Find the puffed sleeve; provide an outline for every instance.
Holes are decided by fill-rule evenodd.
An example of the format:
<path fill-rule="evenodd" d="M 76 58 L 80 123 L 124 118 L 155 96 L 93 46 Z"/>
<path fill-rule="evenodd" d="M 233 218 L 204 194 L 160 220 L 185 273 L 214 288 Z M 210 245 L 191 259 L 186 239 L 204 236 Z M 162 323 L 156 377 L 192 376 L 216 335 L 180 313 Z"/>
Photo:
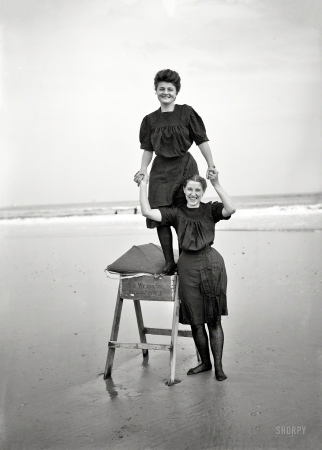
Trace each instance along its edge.
<path fill-rule="evenodd" d="M 219 222 L 221 220 L 228 220 L 232 217 L 230 216 L 225 217 L 222 215 L 222 211 L 224 207 L 223 203 L 219 202 L 213 202 L 212 205 L 212 213 L 213 219 L 215 223 Z"/>
<path fill-rule="evenodd" d="M 159 226 L 164 226 L 164 225 L 168 226 L 172 226 L 176 228 L 177 222 L 177 208 L 175 207 L 168 208 L 166 207 L 159 208 L 159 209 L 161 213 L 162 219 Z"/>
<path fill-rule="evenodd" d="M 190 110 L 189 129 L 189 133 L 194 142 L 198 145 L 202 144 L 204 142 L 209 141 L 208 137 L 207 136 L 205 126 L 202 119 L 196 112 L 192 107 Z"/>
<path fill-rule="evenodd" d="M 151 151 L 153 151 L 153 149 L 151 141 L 151 130 L 150 123 L 148 117 L 149 116 L 145 116 L 141 124 L 139 136 L 140 144 L 140 148 L 144 150 Z"/>

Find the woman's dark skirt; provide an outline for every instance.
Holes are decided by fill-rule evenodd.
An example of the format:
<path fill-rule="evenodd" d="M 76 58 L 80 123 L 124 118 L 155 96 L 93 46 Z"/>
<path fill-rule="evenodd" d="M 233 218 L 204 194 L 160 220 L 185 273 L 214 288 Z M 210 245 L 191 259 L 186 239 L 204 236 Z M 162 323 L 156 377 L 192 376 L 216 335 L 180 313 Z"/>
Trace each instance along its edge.
<path fill-rule="evenodd" d="M 194 252 L 183 251 L 178 261 L 179 289 L 180 306 L 179 323 L 194 325 L 214 322 L 222 315 L 228 315 L 227 302 L 227 277 L 224 260 L 220 254 L 216 250 L 211 247 L 206 247 L 205 249 Z"/>
<path fill-rule="evenodd" d="M 188 177 L 199 173 L 197 164 L 195 160 L 188 151 L 183 157 L 168 158 L 158 155 L 155 158 L 153 162 L 150 174 L 149 187 L 149 192 L 148 196 L 151 209 L 163 207 L 178 206 L 186 203 L 182 185 L 183 181 Z M 147 228 L 156 228 L 160 223 L 150 219 L 146 219 Z"/>

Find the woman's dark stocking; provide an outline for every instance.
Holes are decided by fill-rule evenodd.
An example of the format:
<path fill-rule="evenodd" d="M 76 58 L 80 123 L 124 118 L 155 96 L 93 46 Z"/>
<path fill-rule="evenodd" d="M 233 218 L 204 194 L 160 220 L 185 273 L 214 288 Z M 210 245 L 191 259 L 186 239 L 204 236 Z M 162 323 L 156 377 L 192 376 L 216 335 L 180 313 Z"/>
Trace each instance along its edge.
<path fill-rule="evenodd" d="M 204 324 L 198 325 L 191 325 L 192 334 L 194 341 L 199 353 L 201 360 L 201 364 L 194 368 L 191 368 L 187 373 L 187 375 L 196 374 L 205 371 L 211 370 L 212 366 L 211 364 L 210 357 L 208 339 L 207 333 Z"/>
<path fill-rule="evenodd" d="M 210 344 L 214 359 L 215 373 L 217 380 L 222 381 L 226 379 L 227 377 L 223 371 L 222 364 L 222 359 L 224 340 L 224 335 L 221 323 L 220 317 L 216 322 L 212 323 L 207 323 L 208 327 L 210 339 Z"/>
<path fill-rule="evenodd" d="M 159 226 L 157 229 L 159 240 L 164 254 L 165 260 L 165 265 L 160 274 L 169 275 L 173 275 L 176 270 L 176 264 L 174 258 L 173 249 L 173 245 L 172 232 L 170 227 L 166 226 Z"/>

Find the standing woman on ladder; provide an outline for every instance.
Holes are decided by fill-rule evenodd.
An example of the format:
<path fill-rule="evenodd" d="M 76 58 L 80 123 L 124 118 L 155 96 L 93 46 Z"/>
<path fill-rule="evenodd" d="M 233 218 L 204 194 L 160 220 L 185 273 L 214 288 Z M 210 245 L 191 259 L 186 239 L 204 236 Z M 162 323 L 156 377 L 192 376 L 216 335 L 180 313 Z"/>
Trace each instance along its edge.
<path fill-rule="evenodd" d="M 146 176 L 140 182 L 140 203 L 143 216 L 160 223 L 160 226 L 173 226 L 176 230 L 178 237 L 179 245 L 182 250 L 178 262 L 179 291 L 180 305 L 179 321 L 183 324 L 190 324 L 193 338 L 201 358 L 201 364 L 189 370 L 187 374 L 191 375 L 210 370 L 212 366 L 210 358 L 209 341 L 214 361 L 216 379 L 222 381 L 227 378 L 222 367 L 222 356 L 224 340 L 224 335 L 221 323 L 221 315 L 228 315 L 226 292 L 227 286 L 227 277 L 224 261 L 221 255 L 212 247 L 215 235 L 215 224 L 221 220 L 230 218 L 235 212 L 235 208 L 231 199 L 219 183 L 218 174 L 209 173 L 209 179 L 222 201 L 203 203 L 201 201 L 207 186 L 206 180 L 198 175 L 189 176 L 183 183 L 183 189 L 186 204 L 178 207 L 151 209 L 147 195 L 147 187 Z M 205 326 L 207 322 L 209 340 Z"/>
<path fill-rule="evenodd" d="M 169 69 L 158 71 L 154 79 L 154 85 L 156 94 L 160 103 L 160 108 L 144 117 L 140 130 L 140 141 L 143 152 L 140 170 L 134 175 L 134 181 L 139 185 L 143 177 L 147 178 L 147 169 L 155 152 L 156 156 L 153 162 L 150 174 L 149 187 L 149 201 L 152 208 L 156 208 L 182 205 L 186 203 L 182 187 L 182 183 L 188 176 L 199 173 L 196 161 L 188 151 L 194 141 L 198 146 L 208 165 L 206 176 L 208 178 L 210 173 L 218 173 L 215 167 L 204 124 L 201 118 L 191 106 L 174 104 L 181 87 L 181 80 L 178 73 Z M 157 228 L 158 235 L 165 259 L 165 266 L 161 273 L 167 275 L 175 274 L 176 268 L 173 251 L 173 242 L 171 228 L 167 225 L 160 226 L 157 221 L 147 218 L 147 228 Z"/>

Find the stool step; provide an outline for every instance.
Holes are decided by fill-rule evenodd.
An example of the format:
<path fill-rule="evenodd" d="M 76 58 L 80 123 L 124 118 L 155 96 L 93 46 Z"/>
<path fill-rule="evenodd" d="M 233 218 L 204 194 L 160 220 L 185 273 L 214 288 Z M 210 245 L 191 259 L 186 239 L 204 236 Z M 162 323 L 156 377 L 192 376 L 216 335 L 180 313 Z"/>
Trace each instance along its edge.
<path fill-rule="evenodd" d="M 150 328 L 146 327 L 145 326 L 144 331 L 146 334 L 157 335 L 164 335 L 171 336 L 172 332 L 172 330 L 170 329 L 154 328 Z M 192 337 L 192 334 L 191 330 L 178 330 L 178 336 L 183 337 Z"/>
<path fill-rule="evenodd" d="M 152 350 L 170 350 L 172 349 L 172 345 L 162 344 L 142 343 L 124 343 L 113 341 L 109 341 L 108 346 L 111 348 L 121 348 L 136 349 L 140 349 L 145 350 L 143 349 Z"/>

